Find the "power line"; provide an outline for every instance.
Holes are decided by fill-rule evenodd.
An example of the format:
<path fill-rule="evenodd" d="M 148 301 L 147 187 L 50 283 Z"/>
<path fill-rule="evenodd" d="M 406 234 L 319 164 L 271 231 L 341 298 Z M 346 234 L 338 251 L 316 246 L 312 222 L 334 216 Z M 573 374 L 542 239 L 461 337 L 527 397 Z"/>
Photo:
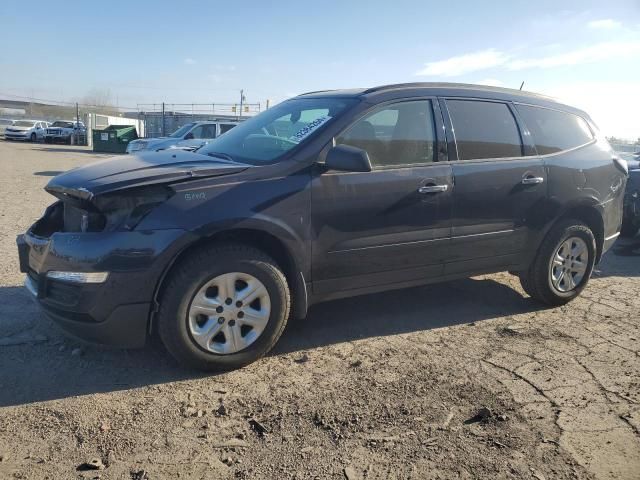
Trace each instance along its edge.
<path fill-rule="evenodd" d="M 32 102 L 36 102 L 46 104 L 53 106 L 75 106 L 76 104 L 83 107 L 98 108 L 108 108 L 119 109 L 136 110 L 136 107 L 132 107 L 126 106 L 117 107 L 110 105 L 102 105 L 86 104 L 75 102 L 71 102 L 38 98 L 26 96 L 17 95 L 13 94 L 8 94 L 0 92 L 0 96 L 5 97 L 11 97 L 15 99 L 18 99 Z"/>

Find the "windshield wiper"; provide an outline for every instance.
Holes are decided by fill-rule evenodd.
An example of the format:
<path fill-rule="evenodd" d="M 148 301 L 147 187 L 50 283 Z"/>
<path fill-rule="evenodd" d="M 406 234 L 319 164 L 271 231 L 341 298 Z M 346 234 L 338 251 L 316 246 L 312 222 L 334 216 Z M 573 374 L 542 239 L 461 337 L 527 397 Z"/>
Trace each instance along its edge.
<path fill-rule="evenodd" d="M 228 160 L 233 162 L 234 161 L 232 157 L 229 155 L 224 153 L 216 152 L 207 152 L 206 155 L 214 157 L 216 157 Z"/>

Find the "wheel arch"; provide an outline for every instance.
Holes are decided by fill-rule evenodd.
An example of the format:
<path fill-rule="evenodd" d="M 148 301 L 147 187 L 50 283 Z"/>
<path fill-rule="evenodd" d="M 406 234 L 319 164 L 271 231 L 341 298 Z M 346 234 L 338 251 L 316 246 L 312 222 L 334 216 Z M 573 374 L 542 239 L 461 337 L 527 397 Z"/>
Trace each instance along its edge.
<path fill-rule="evenodd" d="M 250 228 L 233 228 L 219 231 L 199 238 L 186 246 L 175 255 L 163 272 L 155 288 L 153 299 L 153 308 L 149 319 L 148 332 L 153 333 L 156 313 L 168 278 L 180 262 L 193 252 L 201 248 L 215 244 L 234 243 L 250 246 L 255 248 L 270 256 L 282 270 L 289 284 L 292 302 L 290 313 L 291 318 L 305 318 L 308 307 L 308 294 L 302 268 L 291 249 L 280 239 L 275 235 L 262 229 Z"/>
<path fill-rule="evenodd" d="M 597 205 L 584 203 L 582 204 L 574 205 L 565 210 L 556 220 L 554 224 L 561 220 L 568 219 L 574 219 L 582 221 L 591 229 L 596 241 L 596 264 L 599 262 L 602 256 L 604 241 L 604 220 L 602 214 Z"/>

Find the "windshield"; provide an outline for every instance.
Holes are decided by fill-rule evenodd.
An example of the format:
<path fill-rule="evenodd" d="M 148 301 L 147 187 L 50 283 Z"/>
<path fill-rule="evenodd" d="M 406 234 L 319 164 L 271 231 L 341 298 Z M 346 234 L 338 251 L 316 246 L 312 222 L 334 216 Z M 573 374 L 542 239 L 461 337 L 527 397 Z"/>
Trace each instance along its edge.
<path fill-rule="evenodd" d="M 295 98 L 279 104 L 264 112 L 240 124 L 200 149 L 197 153 L 230 157 L 235 161 L 257 165 L 272 163 L 279 157 L 299 144 L 305 141 L 349 106 L 355 103 L 356 99 L 346 98 Z"/>
<path fill-rule="evenodd" d="M 56 121 L 50 126 L 56 127 L 69 128 L 73 128 L 73 123 L 71 122 L 60 121 Z"/>
<path fill-rule="evenodd" d="M 14 126 L 27 127 L 33 127 L 35 123 L 34 121 L 16 121 L 14 124 Z"/>
<path fill-rule="evenodd" d="M 196 124 L 194 123 L 190 123 L 181 127 L 170 135 L 171 138 L 181 138 Z"/>

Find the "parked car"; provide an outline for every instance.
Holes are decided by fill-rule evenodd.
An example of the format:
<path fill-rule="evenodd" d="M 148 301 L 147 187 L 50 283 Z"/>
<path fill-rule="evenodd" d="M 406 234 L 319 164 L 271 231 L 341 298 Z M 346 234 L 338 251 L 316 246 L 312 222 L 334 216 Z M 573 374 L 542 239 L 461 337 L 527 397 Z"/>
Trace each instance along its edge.
<path fill-rule="evenodd" d="M 11 126 L 14 124 L 14 120 L 0 118 L 0 136 L 4 136 L 5 130 L 7 126 Z"/>
<path fill-rule="evenodd" d="M 176 150 L 116 157 L 62 174 L 50 180 L 45 190 L 60 199 L 17 241 L 26 287 L 54 320 L 67 330 L 91 341 L 128 347 L 141 346 L 151 332 L 158 332 L 168 350 L 185 365 L 208 370 L 235 368 L 260 358 L 274 346 L 290 318 L 305 317 L 309 305 L 329 299 L 372 293 L 506 270 L 518 275 L 527 294 L 546 305 L 562 305 L 577 297 L 587 284 L 594 267 L 619 235 L 627 170 L 586 113 L 543 96 L 508 89 L 451 84 L 403 84 L 359 90 L 315 92 L 292 98 L 246 121 L 195 152 Z"/>
<path fill-rule="evenodd" d="M 19 140 L 35 142 L 42 140 L 48 124 L 48 122 L 35 120 L 15 120 L 13 125 L 5 127 L 4 135 L 6 140 Z"/>
<path fill-rule="evenodd" d="M 167 137 L 140 139 L 130 142 L 127 148 L 127 153 L 134 153 L 142 151 L 158 151 L 167 149 L 173 147 L 189 150 L 195 150 L 206 144 L 215 138 L 230 130 L 239 123 L 235 121 L 226 121 L 222 122 L 214 121 L 200 121 L 189 123 L 183 126 Z"/>
<path fill-rule="evenodd" d="M 46 133 L 44 135 L 44 139 L 45 143 L 52 143 L 61 142 L 71 144 L 72 138 L 73 135 L 77 135 L 82 143 L 86 137 L 86 128 L 83 122 L 60 120 L 54 122 L 46 129 Z"/>
<path fill-rule="evenodd" d="M 623 221 L 621 231 L 621 235 L 627 237 L 632 237 L 636 235 L 640 229 L 640 152 L 634 154 L 618 152 L 619 156 L 627 161 L 629 169 L 629 178 L 625 189 L 624 204 Z"/>

